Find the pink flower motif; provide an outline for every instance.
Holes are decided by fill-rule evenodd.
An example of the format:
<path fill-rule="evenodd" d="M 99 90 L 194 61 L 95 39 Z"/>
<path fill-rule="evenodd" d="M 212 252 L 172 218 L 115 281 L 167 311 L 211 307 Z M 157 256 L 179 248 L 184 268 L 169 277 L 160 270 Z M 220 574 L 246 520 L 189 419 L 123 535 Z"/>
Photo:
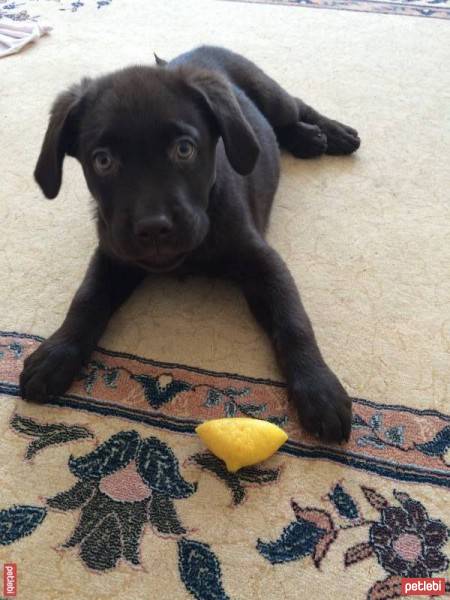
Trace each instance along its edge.
<path fill-rule="evenodd" d="M 90 568 L 101 571 L 115 568 L 121 559 L 135 566 L 140 566 L 140 543 L 146 525 L 150 524 L 157 535 L 180 537 L 187 532 L 179 520 L 173 501 L 185 498 L 196 492 L 196 484 L 185 481 L 180 472 L 178 460 L 170 447 L 156 437 L 141 438 L 138 432 L 126 430 L 115 434 L 84 456 L 70 457 L 69 466 L 72 473 L 78 480 L 72 488 L 47 499 L 48 507 L 62 511 L 81 509 L 78 524 L 69 539 L 63 544 L 64 548 L 78 547 L 81 559 Z"/>
<path fill-rule="evenodd" d="M 394 495 L 401 506 L 380 505 L 381 520 L 372 524 L 369 531 L 369 542 L 380 563 L 386 571 L 392 575 L 406 577 L 431 577 L 434 573 L 444 572 L 449 567 L 449 560 L 441 550 L 447 541 L 449 536 L 447 527 L 442 521 L 430 518 L 424 506 L 418 501 L 411 498 L 407 493 L 394 491 Z"/>
<path fill-rule="evenodd" d="M 395 540 L 393 544 L 393 548 L 398 555 L 402 558 L 407 561 L 416 561 L 420 555 L 422 548 L 422 544 L 420 539 L 417 535 L 409 533 L 403 533 Z"/>
<path fill-rule="evenodd" d="M 99 486 L 99 490 L 114 500 L 121 502 L 136 502 L 144 500 L 150 497 L 151 493 L 151 489 L 146 485 L 137 471 L 135 462 L 133 461 L 125 467 L 101 479 Z"/>

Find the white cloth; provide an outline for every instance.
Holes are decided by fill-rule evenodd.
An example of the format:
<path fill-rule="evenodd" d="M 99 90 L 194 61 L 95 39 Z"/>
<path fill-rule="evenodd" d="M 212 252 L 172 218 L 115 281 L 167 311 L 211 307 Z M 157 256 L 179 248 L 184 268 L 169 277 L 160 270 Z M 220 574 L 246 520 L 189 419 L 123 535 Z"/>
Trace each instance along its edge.
<path fill-rule="evenodd" d="M 44 35 L 49 33 L 52 29 L 50 25 L 42 23 L 38 23 L 31 21 L 25 21 L 15 22 L 2 19 L 0 22 L 0 58 L 20 51 L 24 46 Z"/>

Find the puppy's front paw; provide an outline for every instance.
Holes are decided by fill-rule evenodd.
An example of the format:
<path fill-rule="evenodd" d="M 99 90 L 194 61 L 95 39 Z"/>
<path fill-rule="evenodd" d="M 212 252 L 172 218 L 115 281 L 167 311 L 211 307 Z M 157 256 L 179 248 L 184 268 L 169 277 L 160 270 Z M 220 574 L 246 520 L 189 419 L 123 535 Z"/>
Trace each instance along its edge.
<path fill-rule="evenodd" d="M 352 412 L 351 399 L 333 372 L 325 365 L 311 367 L 307 372 L 300 374 L 289 390 L 290 397 L 297 409 L 302 426 L 309 432 L 328 442 L 337 442 L 348 441 L 351 431 Z"/>
<path fill-rule="evenodd" d="M 326 153 L 332 155 L 345 155 L 353 153 L 360 147 L 361 141 L 359 137 L 358 132 L 354 129 L 337 121 L 329 119 L 324 119 L 319 125 L 320 129 L 325 133 L 327 140 L 327 148 Z"/>
<path fill-rule="evenodd" d="M 50 338 L 44 341 L 38 349 L 25 360 L 24 367 L 20 377 L 20 390 L 23 399 L 36 402 L 45 402 L 49 396 L 62 394 L 66 391 L 81 368 L 82 360 L 82 354 L 80 348 L 72 342 L 64 341 Z"/>

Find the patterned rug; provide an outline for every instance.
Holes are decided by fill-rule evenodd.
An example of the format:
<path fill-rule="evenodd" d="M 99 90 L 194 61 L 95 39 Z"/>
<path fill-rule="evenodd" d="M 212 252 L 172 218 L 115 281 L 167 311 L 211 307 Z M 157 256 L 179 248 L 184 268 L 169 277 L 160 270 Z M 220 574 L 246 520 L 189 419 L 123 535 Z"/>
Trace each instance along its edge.
<path fill-rule="evenodd" d="M 50 21 L 53 32 L 17 54 L 0 60 L 0 118 L 3 149 L 0 194 L 0 453 L 0 573 L 0 596 L 24 600 L 298 600 L 385 600 L 401 597 L 401 577 L 440 577 L 449 583 L 450 531 L 450 338 L 448 265 L 450 261 L 448 138 L 443 132 L 442 109 L 450 103 L 448 23 L 437 19 L 414 19 L 243 2 L 112 0 L 0 2 L 0 19 Z M 21 401 L 17 381 L 25 357 L 60 324 L 96 243 L 91 209 L 80 169 L 73 159 L 65 160 L 63 189 L 54 203 L 43 200 L 31 177 L 53 97 L 72 82 L 132 63 L 151 62 L 153 51 L 168 58 L 201 42 L 229 46 L 255 60 L 285 86 L 329 114 L 358 127 L 364 142 L 356 157 L 299 161 L 283 156 L 283 174 L 268 237 L 287 262 L 300 288 L 325 356 L 355 400 L 352 437 L 348 446 L 328 446 L 308 437 L 296 423 L 268 341 L 253 320 L 239 291 L 224 282 L 198 279 L 181 282 L 163 277 L 145 283 L 113 318 L 100 346 L 67 394 L 39 407 Z M 231 474 L 205 449 L 193 430 L 199 421 L 220 416 L 248 416 L 271 420 L 285 429 L 290 438 L 281 451 L 261 465 Z"/>
<path fill-rule="evenodd" d="M 403 15 L 446 19 L 450 19 L 450 0 L 225 0 L 235 2 L 244 2 L 260 4 L 268 4 L 314 8 L 319 8 Z M 26 20 L 37 20 L 40 15 L 40 8 L 33 6 L 33 0 L 26 2 L 20 2 L 20 0 L 1 0 L 0 5 L 0 18 L 19 21 Z M 81 11 L 91 2 L 97 9 L 101 9 L 109 5 L 114 0 L 34 0 L 34 2 L 49 2 L 53 5 L 50 10 L 66 12 L 76 12 Z"/>
<path fill-rule="evenodd" d="M 56 551 L 70 560 L 75 558 L 93 572 L 135 568 L 143 571 L 148 558 L 142 554 L 143 537 L 157 536 L 175 547 L 179 579 L 193 596 L 199 599 L 241 597 L 238 590 L 230 596 L 222 579 L 221 561 L 212 548 L 224 547 L 223 528 L 215 531 L 201 523 L 207 495 L 229 500 L 222 512 L 238 511 L 246 499 L 250 511 L 264 512 L 268 498 L 278 496 L 295 472 L 295 457 L 332 462 L 392 479 L 392 484 L 382 489 L 358 483 L 349 471 L 346 480 L 332 481 L 328 493 L 306 506 L 298 490 L 281 509 L 287 522 L 272 540 L 269 530 L 252 539 L 247 531 L 247 553 L 254 553 L 253 561 L 262 563 L 259 573 L 271 577 L 270 566 L 308 560 L 319 572 L 333 543 L 338 545 L 343 568 L 349 569 L 361 561 L 377 560 L 386 577 L 376 581 L 366 578 L 368 600 L 399 597 L 402 577 L 429 577 L 446 572 L 450 563 L 443 549 L 450 536 L 447 526 L 425 505 L 402 489 L 401 482 L 419 482 L 445 489 L 450 488 L 450 465 L 444 458 L 450 446 L 450 416 L 438 412 L 377 403 L 355 398 L 352 441 L 345 449 L 325 447 L 301 433 L 286 401 L 284 385 L 275 382 L 162 363 L 122 353 L 99 349 L 66 396 L 52 399 L 51 404 L 64 409 L 64 420 L 44 420 L 36 407 L 20 406 L 11 414 L 6 439 L 20 438 L 15 444 L 22 460 L 21 470 L 37 473 L 51 457 L 76 480 L 67 488 L 45 482 L 46 497 L 38 496 L 39 503 L 14 505 L 0 511 L 0 543 L 6 547 L 44 529 L 48 515 L 71 514 L 66 523 L 60 518 L 61 530 L 71 529 L 66 537 L 55 531 Z M 262 467 L 246 467 L 231 475 L 217 458 L 202 449 L 193 429 L 202 420 L 227 416 L 247 416 L 266 419 L 284 427 L 290 438 L 279 454 Z M 0 339 L 0 393 L 19 397 L 17 381 L 24 360 L 41 342 L 36 336 L 4 332 Z M 96 434 L 96 419 L 86 420 L 85 412 L 98 416 L 116 417 L 123 420 L 123 427 L 100 443 Z M 85 453 L 67 454 L 75 441 L 82 442 Z M 19 467 L 6 457 L 7 471 Z M 354 544 L 353 528 L 363 540 Z M 242 543 L 239 535 L 234 544 Z"/>
<path fill-rule="evenodd" d="M 226 0 L 230 1 L 280 5 L 302 7 L 367 12 L 437 18 L 440 19 L 450 19 L 450 0 Z"/>

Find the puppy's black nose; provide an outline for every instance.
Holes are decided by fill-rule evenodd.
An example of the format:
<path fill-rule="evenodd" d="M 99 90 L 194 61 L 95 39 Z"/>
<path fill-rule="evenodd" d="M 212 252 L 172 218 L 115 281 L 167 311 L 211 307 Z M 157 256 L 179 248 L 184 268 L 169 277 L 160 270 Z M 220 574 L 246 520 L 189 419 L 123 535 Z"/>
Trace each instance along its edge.
<path fill-rule="evenodd" d="M 154 240 L 158 241 L 162 241 L 168 238 L 173 228 L 173 223 L 167 216 L 163 215 L 152 217 L 147 217 L 137 222 L 134 226 L 134 232 L 140 242 L 145 244 Z"/>

